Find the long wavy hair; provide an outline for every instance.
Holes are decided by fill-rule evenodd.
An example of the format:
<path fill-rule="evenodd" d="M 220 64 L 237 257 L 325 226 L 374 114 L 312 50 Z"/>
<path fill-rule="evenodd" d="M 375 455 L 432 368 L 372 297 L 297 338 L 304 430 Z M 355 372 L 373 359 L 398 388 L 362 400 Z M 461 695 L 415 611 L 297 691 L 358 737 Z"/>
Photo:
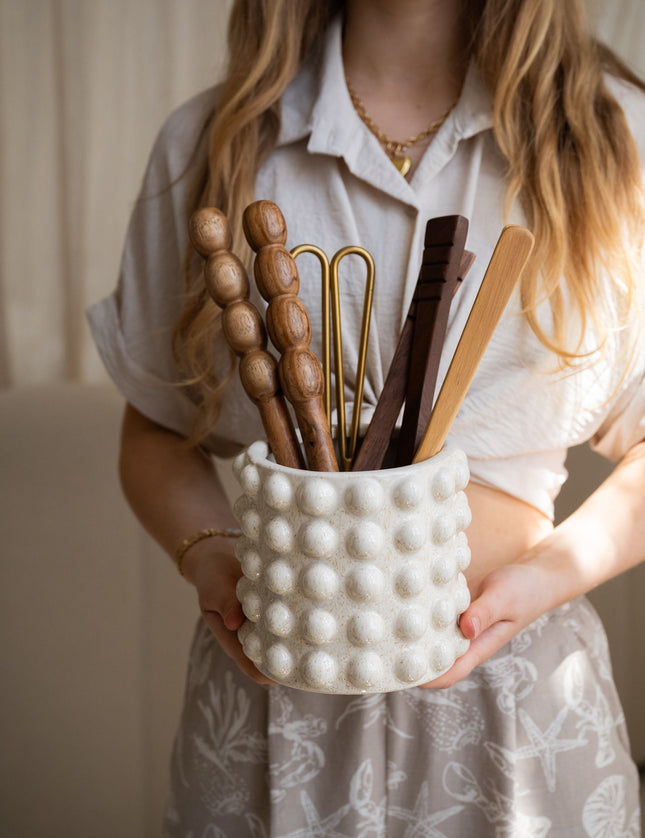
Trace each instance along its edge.
<path fill-rule="evenodd" d="M 645 202 L 637 150 L 623 112 L 605 85 L 606 72 L 645 89 L 641 81 L 607 48 L 589 35 L 580 0 L 462 0 L 471 57 L 493 96 L 494 136 L 507 164 L 506 212 L 519 200 L 536 241 L 533 257 L 521 280 L 522 309 L 537 338 L 567 367 L 582 358 L 582 337 L 591 322 L 599 350 L 610 335 L 604 307 L 608 289 L 622 325 L 635 307 L 637 268 L 642 243 Z M 235 0 L 229 22 L 229 65 L 211 124 L 207 167 L 194 195 L 194 206 L 217 205 L 230 219 L 236 253 L 246 250 L 241 227 L 242 210 L 254 199 L 254 185 L 259 168 L 273 149 L 280 127 L 280 97 L 301 66 L 321 42 L 330 20 L 344 5 L 343 0 Z M 217 379 L 212 372 L 213 345 L 219 329 L 219 311 L 209 298 L 199 272 L 188 258 L 185 303 L 174 332 L 174 348 L 179 364 L 202 401 L 201 419 L 194 438 L 203 437 L 216 418 L 226 380 Z M 536 310 L 547 299 L 553 318 L 548 330 L 541 323 Z M 568 327 L 574 313 L 580 326 L 573 347 Z"/>

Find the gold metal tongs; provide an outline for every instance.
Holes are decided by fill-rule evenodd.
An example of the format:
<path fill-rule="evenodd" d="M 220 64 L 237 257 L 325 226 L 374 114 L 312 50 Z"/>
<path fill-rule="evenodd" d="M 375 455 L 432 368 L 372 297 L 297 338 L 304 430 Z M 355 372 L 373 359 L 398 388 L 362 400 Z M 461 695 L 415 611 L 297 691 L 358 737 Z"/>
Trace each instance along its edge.
<path fill-rule="evenodd" d="M 329 260 L 324 251 L 314 245 L 302 244 L 291 251 L 294 258 L 303 253 L 311 253 L 318 258 L 321 268 L 322 302 L 322 360 L 325 383 L 325 407 L 328 419 L 331 424 L 331 344 L 330 335 L 333 328 L 334 366 L 336 388 L 336 406 L 340 465 L 343 470 L 350 470 L 357 452 L 366 365 L 370 323 L 375 277 L 375 267 L 373 258 L 367 250 L 358 246 L 347 246 L 342 248 Z M 344 388 L 344 374 L 340 295 L 339 267 L 342 260 L 349 255 L 358 255 L 366 263 L 366 277 L 353 408 L 349 436 L 347 432 L 347 423 Z"/>

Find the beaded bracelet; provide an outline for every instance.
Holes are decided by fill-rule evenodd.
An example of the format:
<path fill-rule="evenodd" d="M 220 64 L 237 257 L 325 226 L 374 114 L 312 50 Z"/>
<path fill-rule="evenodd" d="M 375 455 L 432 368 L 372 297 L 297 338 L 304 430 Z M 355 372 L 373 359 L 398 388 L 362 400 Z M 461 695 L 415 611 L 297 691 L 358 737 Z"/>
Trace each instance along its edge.
<path fill-rule="evenodd" d="M 237 529 L 228 529 L 206 528 L 183 540 L 175 552 L 174 559 L 175 563 L 180 574 L 183 576 L 183 560 L 188 550 L 197 543 L 207 538 L 214 537 L 236 538 L 241 535 L 241 531 Z"/>

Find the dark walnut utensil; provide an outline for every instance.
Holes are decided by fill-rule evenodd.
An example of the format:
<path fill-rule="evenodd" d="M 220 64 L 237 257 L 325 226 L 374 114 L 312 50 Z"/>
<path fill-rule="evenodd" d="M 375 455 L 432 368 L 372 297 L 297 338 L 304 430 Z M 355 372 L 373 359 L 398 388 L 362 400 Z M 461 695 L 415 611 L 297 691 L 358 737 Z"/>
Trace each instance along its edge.
<path fill-rule="evenodd" d="M 441 450 L 483 355 L 532 251 L 534 238 L 528 230 L 519 226 L 508 226 L 503 229 L 494 251 L 440 391 L 422 440 L 413 461 L 418 462 L 432 457 Z"/>

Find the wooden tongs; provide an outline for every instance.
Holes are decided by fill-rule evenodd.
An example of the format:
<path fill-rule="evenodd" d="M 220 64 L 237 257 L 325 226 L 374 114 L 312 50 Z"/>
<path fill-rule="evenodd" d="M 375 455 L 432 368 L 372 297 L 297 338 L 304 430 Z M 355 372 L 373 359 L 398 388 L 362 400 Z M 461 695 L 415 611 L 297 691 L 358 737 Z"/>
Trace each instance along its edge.
<path fill-rule="evenodd" d="M 445 333 L 450 296 L 451 275 L 455 265 L 442 267 L 436 248 L 450 244 L 450 236 L 438 235 L 442 229 L 448 233 L 453 232 L 453 256 L 456 261 L 464 232 L 463 223 L 458 216 L 429 222 L 426 232 L 426 251 L 430 250 L 436 262 L 433 270 L 444 278 L 441 295 L 437 294 L 433 309 L 427 309 L 424 321 L 417 305 L 419 298 L 431 299 L 425 290 L 424 270 L 433 260 L 425 256 L 415 294 L 381 395 L 354 465 L 355 470 L 377 469 L 382 466 L 401 407 L 407 399 L 412 399 L 412 420 L 406 425 L 405 412 L 397 453 L 396 465 L 421 461 L 437 454 L 443 445 L 480 361 L 532 251 L 534 236 L 525 228 L 511 225 L 503 229 L 491 259 L 434 407 L 432 403 L 441 347 Z M 417 344 L 418 360 L 413 361 L 416 330 L 425 327 L 432 334 L 425 343 Z M 458 273 L 463 277 L 472 263 L 473 255 L 463 250 Z M 419 380 L 425 388 L 419 398 Z M 427 356 L 420 350 L 427 346 Z"/>
<path fill-rule="evenodd" d="M 421 443 L 414 457 L 415 463 L 432 457 L 441 450 L 482 357 L 533 249 L 534 237 L 528 230 L 519 226 L 508 226 L 503 229 L 458 344 L 435 405 Z"/>
<path fill-rule="evenodd" d="M 432 219 L 427 223 L 422 263 L 414 294 L 382 392 L 353 466 L 354 470 L 370 470 L 382 468 L 401 409 L 405 404 L 402 426 L 396 453 L 396 466 L 410 463 L 421 440 L 431 412 L 441 351 L 445 336 L 451 300 L 474 259 L 474 255 L 464 249 L 468 226 L 467 220 L 460 215 Z"/>

